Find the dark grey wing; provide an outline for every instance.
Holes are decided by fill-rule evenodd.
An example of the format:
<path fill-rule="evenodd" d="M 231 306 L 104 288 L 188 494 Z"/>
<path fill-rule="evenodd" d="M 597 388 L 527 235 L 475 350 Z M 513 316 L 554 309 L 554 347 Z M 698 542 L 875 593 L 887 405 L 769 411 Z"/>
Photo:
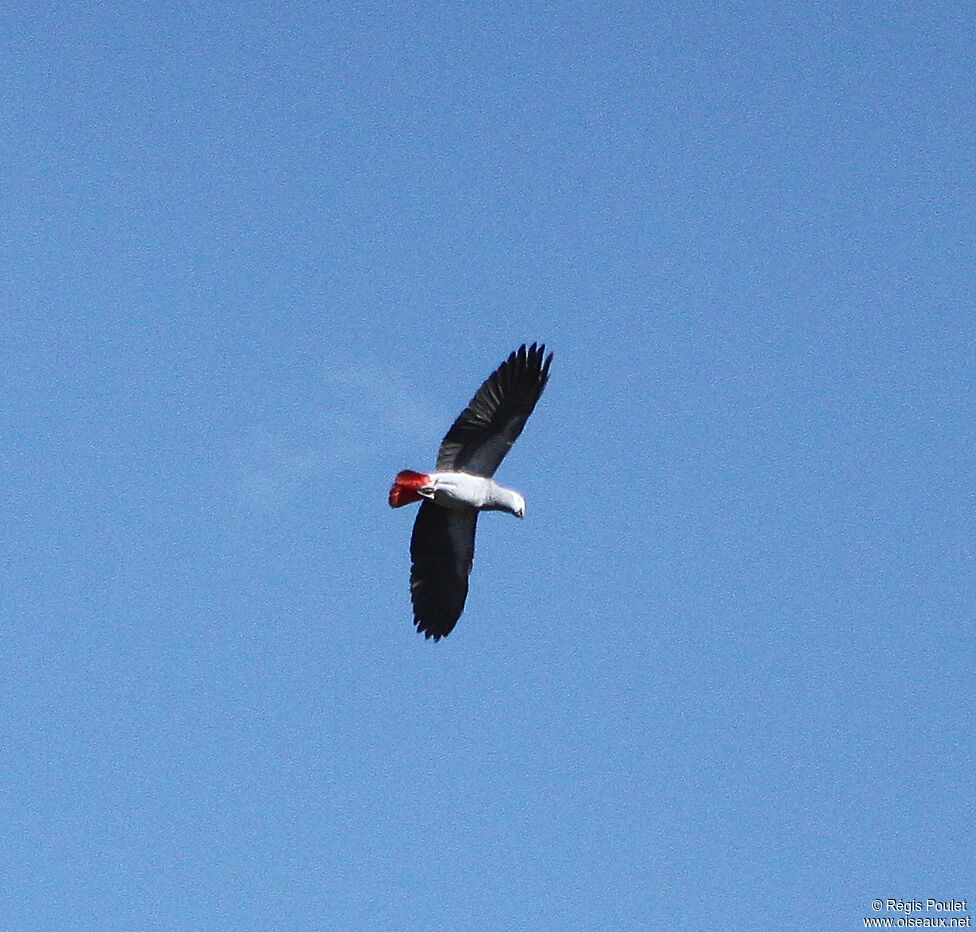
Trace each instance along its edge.
<path fill-rule="evenodd" d="M 464 608 L 473 559 L 477 513 L 474 509 L 461 511 L 449 510 L 430 501 L 423 501 L 414 525 L 411 541 L 411 594 L 414 612 L 414 622 L 419 632 L 437 641 L 452 631 Z"/>
<path fill-rule="evenodd" d="M 460 471 L 491 477 L 521 432 L 547 383 L 552 356 L 545 357 L 545 346 L 534 344 L 527 349 L 524 344 L 509 356 L 482 385 L 468 406 L 456 420 L 444 438 L 440 447 L 436 467 L 437 471 Z"/>

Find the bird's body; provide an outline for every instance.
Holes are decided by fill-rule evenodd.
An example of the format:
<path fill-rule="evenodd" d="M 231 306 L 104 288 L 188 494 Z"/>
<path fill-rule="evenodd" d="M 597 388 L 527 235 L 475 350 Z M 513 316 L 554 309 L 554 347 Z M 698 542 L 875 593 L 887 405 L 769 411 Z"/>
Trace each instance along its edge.
<path fill-rule="evenodd" d="M 435 472 L 428 474 L 410 474 L 423 476 L 426 482 L 419 488 L 398 494 L 415 495 L 433 502 L 442 507 L 452 510 L 462 510 L 466 509 L 507 511 L 518 517 L 524 517 L 525 507 L 524 499 L 519 493 L 498 484 L 493 479 L 464 472 Z M 391 503 L 395 507 L 408 502 Z"/>
<path fill-rule="evenodd" d="M 473 558 L 476 521 L 480 511 L 504 511 L 524 518 L 525 500 L 519 493 L 495 483 L 492 475 L 523 429 L 547 382 L 552 355 L 545 356 L 545 346 L 520 347 L 487 379 L 445 436 L 439 451 L 436 470 L 428 474 L 404 470 L 398 474 L 388 496 L 391 507 L 399 507 L 415 501 L 422 501 L 411 538 L 411 592 L 417 630 L 436 641 L 450 633 L 463 610 Z"/>

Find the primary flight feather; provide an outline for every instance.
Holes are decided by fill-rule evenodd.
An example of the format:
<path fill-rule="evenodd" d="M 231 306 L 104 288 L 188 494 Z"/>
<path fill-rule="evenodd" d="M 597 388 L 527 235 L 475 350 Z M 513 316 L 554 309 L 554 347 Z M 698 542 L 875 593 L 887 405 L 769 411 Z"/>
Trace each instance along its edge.
<path fill-rule="evenodd" d="M 522 431 L 548 381 L 552 352 L 546 357 L 544 345 L 531 344 L 514 351 L 482 385 L 465 410 L 457 418 L 440 445 L 435 471 L 427 474 L 405 470 L 398 473 L 388 496 L 392 508 L 422 500 L 411 538 L 411 592 L 415 624 L 419 632 L 437 641 L 452 631 L 464 608 L 473 558 L 476 523 L 479 511 L 499 509 L 524 518 L 525 501 L 519 493 L 496 484 L 492 478 L 497 468 Z"/>

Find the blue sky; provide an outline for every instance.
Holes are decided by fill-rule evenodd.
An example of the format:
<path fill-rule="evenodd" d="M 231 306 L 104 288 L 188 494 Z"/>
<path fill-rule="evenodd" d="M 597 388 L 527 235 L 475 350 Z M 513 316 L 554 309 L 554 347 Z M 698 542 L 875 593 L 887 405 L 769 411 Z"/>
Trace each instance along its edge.
<path fill-rule="evenodd" d="M 17 5 L 2 12 L 0 520 L 0 916 L 16 930 L 860 928 L 874 898 L 976 898 L 973 776 L 976 451 L 974 15 L 966 3 L 804 4 L 317 4 Z M 385 494 L 397 469 L 430 469 L 441 437 L 478 385 L 513 348 L 538 339 L 556 352 L 549 388 L 498 477 L 527 496 L 526 521 L 490 514 L 481 521 L 470 599 L 455 633 L 435 646 L 412 631 L 408 584 L 411 512 L 389 510 Z"/>

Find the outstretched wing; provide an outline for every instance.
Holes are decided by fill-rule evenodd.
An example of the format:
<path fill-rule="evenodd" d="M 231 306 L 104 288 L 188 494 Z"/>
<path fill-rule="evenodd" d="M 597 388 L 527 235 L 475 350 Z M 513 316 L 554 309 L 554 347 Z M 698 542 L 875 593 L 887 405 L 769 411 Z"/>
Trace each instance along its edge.
<path fill-rule="evenodd" d="M 437 641 L 451 632 L 464 608 L 473 559 L 477 513 L 474 509 L 460 511 L 450 510 L 430 501 L 423 501 L 414 525 L 411 541 L 411 593 L 414 612 L 414 622 L 419 632 Z"/>
<path fill-rule="evenodd" d="M 436 467 L 437 471 L 460 471 L 491 477 L 520 434 L 547 383 L 553 353 L 545 357 L 545 346 L 533 344 L 527 350 L 524 344 L 509 356 L 482 385 L 468 406 L 456 420 L 444 438 L 440 447 Z"/>

